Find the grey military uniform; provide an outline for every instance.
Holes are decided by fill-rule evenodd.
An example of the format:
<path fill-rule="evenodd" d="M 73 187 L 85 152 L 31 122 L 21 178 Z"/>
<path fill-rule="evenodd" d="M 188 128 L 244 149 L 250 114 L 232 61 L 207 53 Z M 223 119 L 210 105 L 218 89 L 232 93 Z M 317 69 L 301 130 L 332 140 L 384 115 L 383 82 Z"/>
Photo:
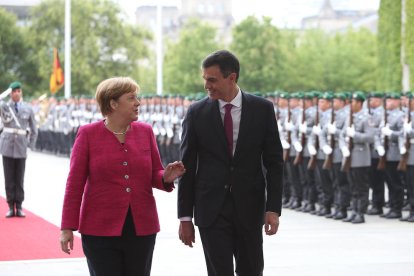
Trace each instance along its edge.
<path fill-rule="evenodd" d="M 33 110 L 30 106 L 23 102 L 18 103 L 18 112 L 15 111 L 13 102 L 9 101 L 8 103 L 0 103 L 0 111 L 2 122 L 4 126 L 3 130 L 0 136 L 0 154 L 7 157 L 16 158 L 27 158 L 27 147 L 34 147 L 37 135 L 36 123 Z"/>

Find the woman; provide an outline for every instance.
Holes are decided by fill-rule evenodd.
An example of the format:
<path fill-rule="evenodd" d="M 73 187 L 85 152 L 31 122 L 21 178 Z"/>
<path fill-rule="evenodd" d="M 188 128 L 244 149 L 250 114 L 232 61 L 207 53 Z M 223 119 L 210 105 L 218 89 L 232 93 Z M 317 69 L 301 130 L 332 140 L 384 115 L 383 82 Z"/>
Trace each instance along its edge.
<path fill-rule="evenodd" d="M 155 201 L 152 192 L 152 187 L 170 192 L 174 189 L 173 180 L 184 173 L 185 169 L 181 162 L 170 163 L 163 169 L 151 126 L 137 122 L 140 102 L 137 98 L 139 87 L 135 81 L 127 77 L 116 77 L 102 81 L 97 87 L 96 100 L 105 119 L 82 127 L 79 129 L 70 160 L 70 170 L 67 181 L 62 214 L 61 235 L 61 249 L 69 255 L 73 247 L 73 231 L 77 230 L 81 233 L 83 249 L 87 259 L 90 274 L 98 276 L 107 275 L 150 275 L 153 251 L 157 232 L 160 230 Z"/>

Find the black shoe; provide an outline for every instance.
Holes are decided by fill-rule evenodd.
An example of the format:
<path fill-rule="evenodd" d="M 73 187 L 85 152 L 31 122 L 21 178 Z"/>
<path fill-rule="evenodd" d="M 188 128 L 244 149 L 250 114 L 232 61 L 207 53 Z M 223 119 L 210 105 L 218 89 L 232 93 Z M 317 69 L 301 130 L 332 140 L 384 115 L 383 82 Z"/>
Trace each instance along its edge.
<path fill-rule="evenodd" d="M 337 208 L 335 211 L 336 212 L 332 212 L 326 215 L 325 214 L 325 218 L 334 218 L 339 211 L 338 210 Z"/>
<path fill-rule="evenodd" d="M 295 209 L 293 210 L 299 209 L 302 205 L 300 200 L 295 200 L 291 206 L 291 209 Z"/>
<path fill-rule="evenodd" d="M 408 216 L 407 221 L 408 222 L 414 222 L 414 213 L 412 213 L 412 214 Z"/>
<path fill-rule="evenodd" d="M 356 213 L 352 213 L 349 217 L 343 219 L 342 221 L 345 222 L 351 222 L 355 219 L 356 215 Z"/>
<path fill-rule="evenodd" d="M 21 218 L 26 217 L 26 215 L 23 211 L 22 209 L 16 209 L 16 216 L 19 217 L 23 217 Z"/>
<path fill-rule="evenodd" d="M 339 210 L 334 217 L 335 220 L 341 220 L 346 218 L 347 216 L 347 211 L 345 210 Z"/>
<path fill-rule="evenodd" d="M 388 219 L 394 219 L 403 217 L 402 216 L 401 211 L 397 211 L 393 210 L 394 211 L 391 211 L 384 217 Z"/>
<path fill-rule="evenodd" d="M 393 211 L 390 210 L 386 213 L 384 213 L 380 215 L 380 217 L 385 218 Z"/>
<path fill-rule="evenodd" d="M 331 209 L 329 208 L 324 207 L 316 214 L 319 216 L 326 216 L 330 214 L 331 214 Z"/>
<path fill-rule="evenodd" d="M 6 218 L 10 218 L 15 216 L 16 215 L 14 209 L 13 207 L 13 209 L 9 209 L 9 210 L 6 214 Z"/>
<path fill-rule="evenodd" d="M 364 215 L 362 214 L 356 214 L 355 218 L 351 221 L 354 224 L 358 224 L 363 223 L 365 222 Z"/>
<path fill-rule="evenodd" d="M 304 211 L 306 213 L 310 213 L 315 211 L 316 209 L 314 204 L 309 203 L 306 207 Z"/>
<path fill-rule="evenodd" d="M 382 215 L 383 213 L 383 209 L 381 208 L 375 207 L 373 207 L 367 211 L 367 215 Z"/>

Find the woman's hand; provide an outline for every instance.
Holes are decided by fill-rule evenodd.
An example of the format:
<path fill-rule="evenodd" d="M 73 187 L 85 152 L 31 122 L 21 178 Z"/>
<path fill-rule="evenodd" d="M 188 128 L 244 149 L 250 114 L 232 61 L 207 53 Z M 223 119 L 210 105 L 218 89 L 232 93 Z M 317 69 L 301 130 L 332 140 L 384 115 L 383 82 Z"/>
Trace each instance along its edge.
<path fill-rule="evenodd" d="M 73 232 L 72 230 L 61 230 L 60 241 L 62 251 L 68 254 L 70 254 L 70 251 L 73 250 L 73 245 L 74 241 Z"/>
<path fill-rule="evenodd" d="M 185 168 L 182 162 L 180 161 L 176 161 L 172 163 L 170 163 L 165 167 L 163 178 L 165 183 L 173 183 L 175 179 L 179 177 L 185 173 Z"/>

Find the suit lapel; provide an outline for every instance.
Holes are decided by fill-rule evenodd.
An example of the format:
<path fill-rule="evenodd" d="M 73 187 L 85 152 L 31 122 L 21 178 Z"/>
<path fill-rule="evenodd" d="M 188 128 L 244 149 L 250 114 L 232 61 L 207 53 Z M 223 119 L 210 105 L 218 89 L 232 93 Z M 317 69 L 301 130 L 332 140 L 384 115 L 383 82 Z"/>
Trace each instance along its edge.
<path fill-rule="evenodd" d="M 248 133 L 249 124 L 252 117 L 252 112 L 250 104 L 245 94 L 242 91 L 242 106 L 241 117 L 240 121 L 239 132 L 237 140 L 236 147 L 233 159 L 236 159 L 239 154 L 240 148 L 240 146 L 244 141 Z"/>

